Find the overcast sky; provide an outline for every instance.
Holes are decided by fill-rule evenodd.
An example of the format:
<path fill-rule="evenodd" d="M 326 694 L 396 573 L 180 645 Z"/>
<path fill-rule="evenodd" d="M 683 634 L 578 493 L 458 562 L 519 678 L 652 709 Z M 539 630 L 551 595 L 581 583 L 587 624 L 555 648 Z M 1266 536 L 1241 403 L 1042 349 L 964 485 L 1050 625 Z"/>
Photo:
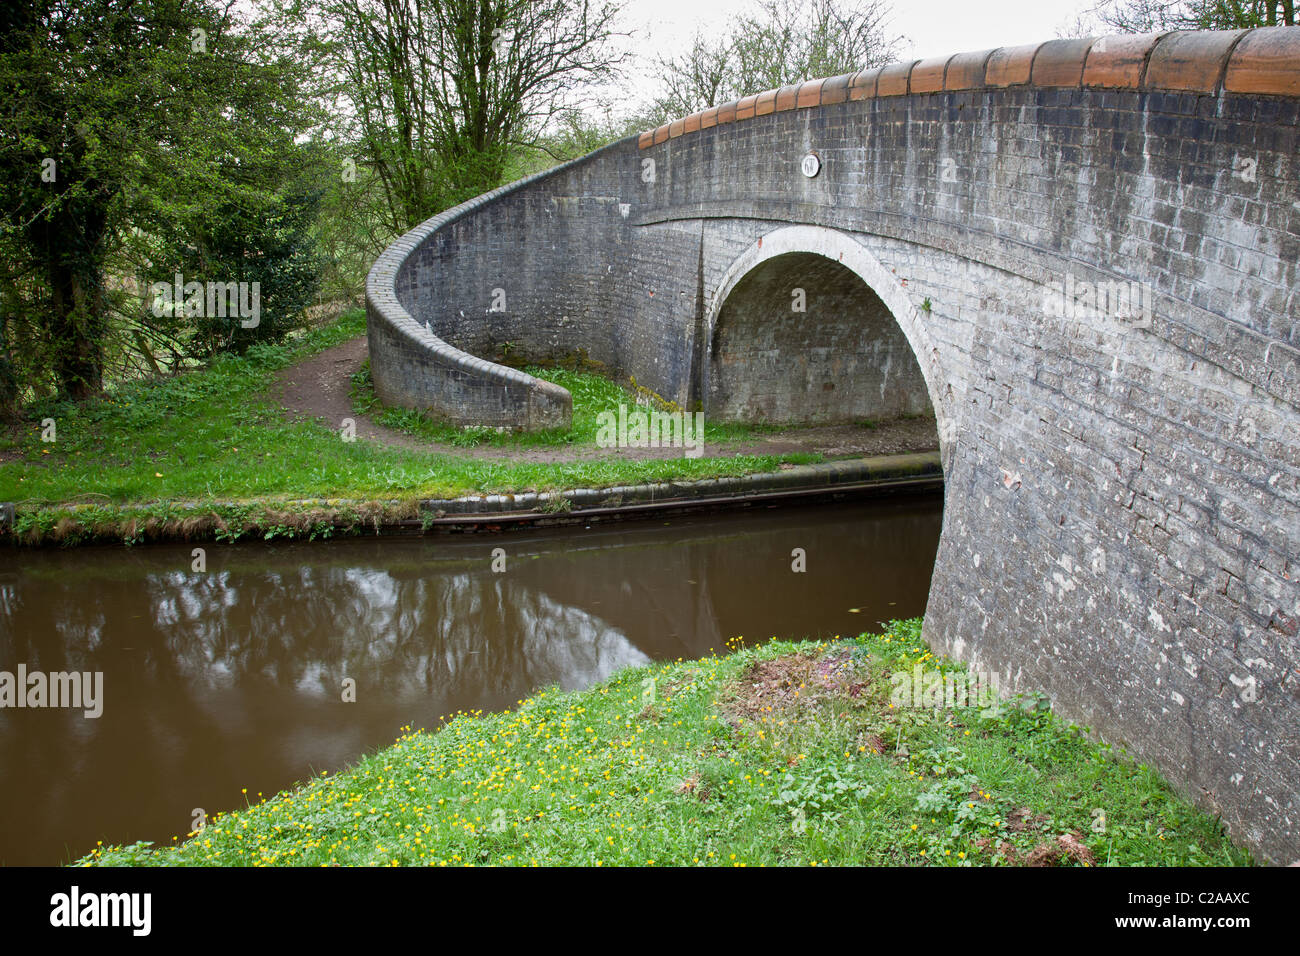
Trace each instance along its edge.
<path fill-rule="evenodd" d="M 893 0 L 892 34 L 905 36 L 907 41 L 900 49 L 903 56 L 918 58 L 1050 40 L 1077 12 L 1095 5 L 1092 0 Z M 686 46 L 698 28 L 722 28 L 736 11 L 751 5 L 754 0 L 623 0 L 625 24 L 638 32 L 638 48 L 662 51 Z M 637 92 L 654 93 L 655 82 L 650 64 L 630 64 L 628 74 Z"/>

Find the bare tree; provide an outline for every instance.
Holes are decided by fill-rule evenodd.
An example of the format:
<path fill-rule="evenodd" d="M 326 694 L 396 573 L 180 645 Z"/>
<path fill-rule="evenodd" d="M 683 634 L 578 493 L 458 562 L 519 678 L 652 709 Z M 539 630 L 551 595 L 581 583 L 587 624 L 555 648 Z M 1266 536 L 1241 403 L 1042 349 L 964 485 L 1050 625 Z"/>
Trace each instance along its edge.
<path fill-rule="evenodd" d="M 1294 0 L 1104 0 L 1091 12 L 1106 28 L 1123 33 L 1142 33 L 1176 29 L 1234 29 L 1280 25 L 1296 25 Z"/>
<path fill-rule="evenodd" d="M 704 32 L 698 32 L 693 39 L 690 51 L 678 57 L 660 58 L 657 62 L 661 71 L 666 91 L 656 104 L 664 118 L 683 116 L 701 109 L 706 109 L 739 97 L 738 79 L 734 65 L 733 43 L 729 38 L 714 39 Z"/>
<path fill-rule="evenodd" d="M 580 87 L 612 78 L 626 55 L 613 49 L 617 6 L 609 0 L 328 0 L 323 7 L 328 48 L 355 118 L 366 162 L 381 182 L 395 229 L 405 229 L 447 206 L 498 186 L 513 147 L 532 146 L 551 119 L 571 105 Z"/>
<path fill-rule="evenodd" d="M 740 20 L 735 46 L 736 64 L 746 95 L 811 78 L 831 76 L 883 65 L 894 59 L 903 38 L 888 35 L 889 7 L 886 0 L 869 0 L 855 3 L 842 0 L 760 0 L 755 11 Z"/>
<path fill-rule="evenodd" d="M 903 38 L 891 34 L 888 27 L 890 12 L 887 0 L 868 0 L 854 3 L 847 0 L 757 0 L 751 11 L 739 18 L 732 32 L 715 39 L 698 33 L 689 52 L 679 57 L 658 59 L 667 92 L 655 103 L 661 116 L 679 116 L 804 79 L 826 77 L 882 65 L 895 59 Z"/>

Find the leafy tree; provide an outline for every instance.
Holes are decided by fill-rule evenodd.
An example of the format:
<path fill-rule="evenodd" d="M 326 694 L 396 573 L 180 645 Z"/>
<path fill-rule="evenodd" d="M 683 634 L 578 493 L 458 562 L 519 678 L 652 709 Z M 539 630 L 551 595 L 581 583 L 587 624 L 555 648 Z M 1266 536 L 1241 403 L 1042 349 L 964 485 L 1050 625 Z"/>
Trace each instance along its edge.
<path fill-rule="evenodd" d="M 518 149 L 505 169 L 504 179 L 511 181 L 550 168 L 556 164 L 579 158 L 626 137 L 639 134 L 658 122 L 648 112 L 619 117 L 608 111 L 570 110 L 558 117 L 549 131 L 539 138 L 533 147 Z"/>
<path fill-rule="evenodd" d="M 0 13 L 0 247 L 6 264 L 0 275 L 0 320 L 11 363 L 32 395 L 51 387 L 77 400 L 102 389 L 106 360 L 122 347 L 115 334 L 136 342 L 157 368 L 146 340 L 151 336 L 177 339 L 180 332 L 145 309 L 134 273 L 175 269 L 179 261 L 165 261 L 167 251 L 185 244 L 214 252 L 214 222 L 240 218 L 249 229 L 284 230 L 291 206 L 278 192 L 299 164 L 294 140 L 311 126 L 296 63 L 274 57 L 272 38 L 256 26 L 238 24 L 229 6 L 212 0 L 35 0 Z M 225 279 L 241 281 L 248 261 L 236 254 L 221 262 Z"/>
<path fill-rule="evenodd" d="M 357 148 L 342 141 L 321 144 L 324 153 L 316 182 L 321 196 L 320 212 L 313 227 L 321 268 L 318 298 L 331 302 L 343 301 L 358 302 L 363 296 L 365 278 L 374 260 L 395 235 L 389 224 L 381 184 L 370 167 L 356 164 Z"/>
<path fill-rule="evenodd" d="M 741 19 L 736 40 L 736 66 L 746 81 L 746 95 L 807 79 L 832 76 L 887 64 L 894 59 L 902 38 L 888 35 L 889 8 L 885 0 L 846 2 L 842 0 L 761 0 L 756 11 Z"/>
<path fill-rule="evenodd" d="M 310 304 L 318 282 L 320 267 L 313 234 L 321 194 L 302 183 L 285 183 L 283 194 L 266 197 L 261 203 L 223 201 L 206 208 L 198 231 L 176 235 L 181 244 L 169 244 L 146 274 L 146 289 L 156 282 L 174 286 L 174 273 L 204 286 L 204 312 L 193 317 L 181 309 L 171 315 L 174 323 L 191 328 L 186 356 L 206 357 L 222 351 L 242 352 L 254 343 L 279 341 L 298 324 L 296 320 Z M 216 283 L 216 291 L 209 296 L 207 285 Z M 174 292 L 169 300 L 177 305 Z"/>

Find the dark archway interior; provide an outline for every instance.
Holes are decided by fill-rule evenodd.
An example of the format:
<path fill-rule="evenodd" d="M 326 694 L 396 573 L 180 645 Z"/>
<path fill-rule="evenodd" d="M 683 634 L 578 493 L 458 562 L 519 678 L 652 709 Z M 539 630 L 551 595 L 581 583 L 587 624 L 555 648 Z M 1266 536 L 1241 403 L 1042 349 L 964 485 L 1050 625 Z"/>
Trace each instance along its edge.
<path fill-rule="evenodd" d="M 705 412 L 715 420 L 814 424 L 893 419 L 905 415 L 934 415 L 921 370 L 905 336 L 885 304 L 859 276 L 841 263 L 817 254 L 800 252 L 778 255 L 759 264 L 736 285 L 720 309 L 710 345 L 705 384 Z"/>

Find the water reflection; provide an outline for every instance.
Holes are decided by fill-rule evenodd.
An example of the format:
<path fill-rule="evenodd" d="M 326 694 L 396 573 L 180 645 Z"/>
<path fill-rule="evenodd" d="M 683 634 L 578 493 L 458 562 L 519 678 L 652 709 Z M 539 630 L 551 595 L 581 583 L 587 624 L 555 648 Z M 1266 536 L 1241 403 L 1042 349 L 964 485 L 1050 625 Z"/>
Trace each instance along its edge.
<path fill-rule="evenodd" d="M 0 862 L 50 864 L 82 854 L 96 841 L 167 840 L 188 830 L 194 808 L 214 812 L 239 805 L 240 789 L 271 794 L 317 770 L 337 768 L 392 740 L 403 725 L 430 727 L 458 709 L 502 709 L 541 687 L 585 688 L 626 666 L 720 651 L 729 636 L 828 636 L 923 611 L 939 528 L 940 503 L 934 498 L 829 509 L 786 509 L 751 515 L 502 537 L 362 540 L 322 544 L 207 546 L 207 572 L 191 572 L 190 546 L 0 553 L 0 670 L 103 671 L 104 716 L 94 721 L 79 711 L 0 709 Z M 505 574 L 491 572 L 491 551 L 500 546 L 508 552 Z M 791 572 L 791 549 L 806 549 L 808 572 Z M 355 681 L 355 704 L 342 701 L 345 680 Z"/>

